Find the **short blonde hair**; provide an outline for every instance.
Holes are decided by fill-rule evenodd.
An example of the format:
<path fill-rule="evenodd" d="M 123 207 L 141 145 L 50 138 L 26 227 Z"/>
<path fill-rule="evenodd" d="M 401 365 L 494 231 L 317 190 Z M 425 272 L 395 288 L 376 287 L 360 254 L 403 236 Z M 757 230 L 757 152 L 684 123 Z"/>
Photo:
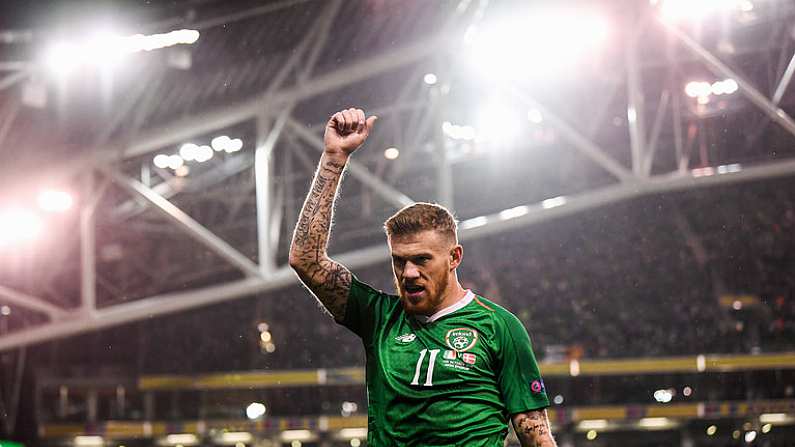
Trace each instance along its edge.
<path fill-rule="evenodd" d="M 418 233 L 424 231 L 433 230 L 451 238 L 457 244 L 457 224 L 456 220 L 450 211 L 443 206 L 435 203 L 418 202 L 414 204 L 406 206 L 385 221 L 384 227 L 387 237 L 406 235 Z"/>

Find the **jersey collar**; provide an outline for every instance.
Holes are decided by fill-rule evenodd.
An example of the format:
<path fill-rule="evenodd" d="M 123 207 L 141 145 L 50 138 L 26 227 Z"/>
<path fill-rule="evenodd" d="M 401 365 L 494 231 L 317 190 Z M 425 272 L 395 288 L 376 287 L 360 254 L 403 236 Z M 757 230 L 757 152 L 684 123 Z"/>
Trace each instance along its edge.
<path fill-rule="evenodd" d="M 456 302 L 438 311 L 431 316 L 419 315 L 414 315 L 415 319 L 424 324 L 433 323 L 442 317 L 452 313 L 466 306 L 474 299 L 475 295 L 471 290 L 467 289 L 465 296 L 460 299 Z"/>

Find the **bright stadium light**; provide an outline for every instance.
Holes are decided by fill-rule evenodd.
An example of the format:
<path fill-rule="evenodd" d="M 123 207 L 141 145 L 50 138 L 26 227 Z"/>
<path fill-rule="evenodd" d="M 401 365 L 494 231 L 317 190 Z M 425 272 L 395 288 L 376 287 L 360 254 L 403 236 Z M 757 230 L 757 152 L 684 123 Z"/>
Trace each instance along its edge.
<path fill-rule="evenodd" d="M 32 212 L 21 208 L 10 208 L 0 212 L 0 247 L 6 246 L 16 242 L 26 242 L 36 239 L 41 233 L 43 229 L 43 223 L 39 216 Z"/>
<path fill-rule="evenodd" d="M 246 414 L 249 420 L 253 420 L 257 419 L 265 415 L 266 411 L 266 406 L 263 404 L 258 402 L 254 402 L 247 406 L 246 410 Z"/>
<path fill-rule="evenodd" d="M 682 21 L 686 20 L 695 21 L 700 21 L 712 15 L 723 12 L 750 12 L 754 7 L 753 3 L 748 0 L 665 0 L 661 2 L 659 9 L 662 18 L 669 21 Z"/>
<path fill-rule="evenodd" d="M 544 11 L 534 10 L 521 14 L 517 14 L 504 20 L 468 30 L 464 42 L 472 67 L 478 72 L 489 78 L 525 79 L 529 76 L 549 76 L 574 65 L 603 42 L 608 34 L 608 25 L 604 18 L 594 13 L 586 11 Z"/>
<path fill-rule="evenodd" d="M 51 44 L 45 52 L 44 63 L 53 72 L 60 75 L 67 75 L 77 67 L 87 65 L 102 67 L 108 67 L 120 61 L 125 55 L 145 51 L 150 51 L 182 44 L 192 44 L 196 42 L 201 34 L 196 30 L 183 29 L 161 34 L 147 35 L 138 34 L 130 36 L 119 36 L 105 31 L 92 34 L 84 39 L 58 42 Z"/>
<path fill-rule="evenodd" d="M 744 438 L 746 443 L 750 444 L 751 443 L 755 440 L 757 436 L 757 432 L 753 430 L 746 433 L 745 434 Z"/>
<path fill-rule="evenodd" d="M 224 135 L 213 138 L 211 141 L 211 147 L 216 151 L 226 151 L 230 144 L 232 140 L 227 135 Z"/>
<path fill-rule="evenodd" d="M 423 79 L 426 85 L 435 85 L 438 81 L 438 77 L 433 73 L 429 73 L 425 74 Z"/>
<path fill-rule="evenodd" d="M 195 144 L 191 143 L 187 143 L 182 145 L 179 151 L 179 155 L 186 161 L 191 161 L 196 159 L 199 151 L 199 146 Z"/>
<path fill-rule="evenodd" d="M 178 155 L 170 155 L 169 158 L 168 163 L 168 167 L 174 170 L 175 170 L 179 168 L 184 165 L 184 160 Z"/>
<path fill-rule="evenodd" d="M 243 145 L 243 141 L 239 138 L 235 138 L 230 141 L 225 149 L 227 153 L 231 153 L 236 152 L 242 149 Z"/>
<path fill-rule="evenodd" d="M 198 162 L 204 162 L 210 160 L 214 154 L 213 149 L 207 145 L 203 145 L 198 147 L 195 159 Z"/>
<path fill-rule="evenodd" d="M 71 208 L 73 204 L 73 199 L 71 195 L 64 191 L 52 190 L 45 190 L 40 192 L 37 198 L 37 202 L 40 208 L 46 211 L 53 212 L 62 212 Z"/>
<path fill-rule="evenodd" d="M 478 140 L 492 142 L 498 144 L 506 144 L 516 139 L 521 130 L 522 123 L 519 113 L 507 105 L 496 101 L 492 101 L 482 108 L 476 124 Z"/>
<path fill-rule="evenodd" d="M 162 154 L 158 154 L 153 158 L 153 162 L 156 167 L 163 169 L 164 169 L 170 166 L 169 165 L 170 159 L 168 155 Z"/>
<path fill-rule="evenodd" d="M 653 395 L 654 399 L 658 402 L 662 403 L 666 403 L 671 402 L 673 396 L 673 392 L 669 389 L 660 389 L 655 391 Z"/>
<path fill-rule="evenodd" d="M 384 157 L 389 160 L 394 160 L 398 158 L 400 153 L 398 149 L 394 147 L 389 147 L 391 148 L 387 148 L 384 152 Z"/>

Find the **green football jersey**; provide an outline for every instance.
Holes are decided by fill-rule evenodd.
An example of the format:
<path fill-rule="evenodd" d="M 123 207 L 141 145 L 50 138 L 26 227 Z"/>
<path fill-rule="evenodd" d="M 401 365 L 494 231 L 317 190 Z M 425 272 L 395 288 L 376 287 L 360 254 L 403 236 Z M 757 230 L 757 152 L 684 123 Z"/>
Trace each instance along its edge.
<path fill-rule="evenodd" d="M 470 292 L 459 302 L 429 318 L 412 316 L 405 313 L 398 297 L 375 290 L 353 277 L 344 319 L 341 323 L 361 337 L 366 351 L 366 376 L 368 396 L 368 445 L 375 447 L 404 446 L 432 446 L 501 447 L 507 434 L 509 415 L 550 406 L 527 332 L 519 320 L 505 309 Z"/>

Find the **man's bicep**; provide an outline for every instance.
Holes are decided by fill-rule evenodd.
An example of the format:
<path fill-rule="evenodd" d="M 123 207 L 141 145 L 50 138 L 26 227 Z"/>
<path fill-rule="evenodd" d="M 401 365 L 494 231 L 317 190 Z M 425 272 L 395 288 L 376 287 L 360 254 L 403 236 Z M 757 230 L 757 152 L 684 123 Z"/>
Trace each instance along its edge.
<path fill-rule="evenodd" d="M 328 258 L 325 258 L 316 263 L 309 266 L 305 269 L 295 271 L 301 280 L 338 322 L 344 321 L 346 308 L 352 280 L 352 274 L 346 267 Z"/>

